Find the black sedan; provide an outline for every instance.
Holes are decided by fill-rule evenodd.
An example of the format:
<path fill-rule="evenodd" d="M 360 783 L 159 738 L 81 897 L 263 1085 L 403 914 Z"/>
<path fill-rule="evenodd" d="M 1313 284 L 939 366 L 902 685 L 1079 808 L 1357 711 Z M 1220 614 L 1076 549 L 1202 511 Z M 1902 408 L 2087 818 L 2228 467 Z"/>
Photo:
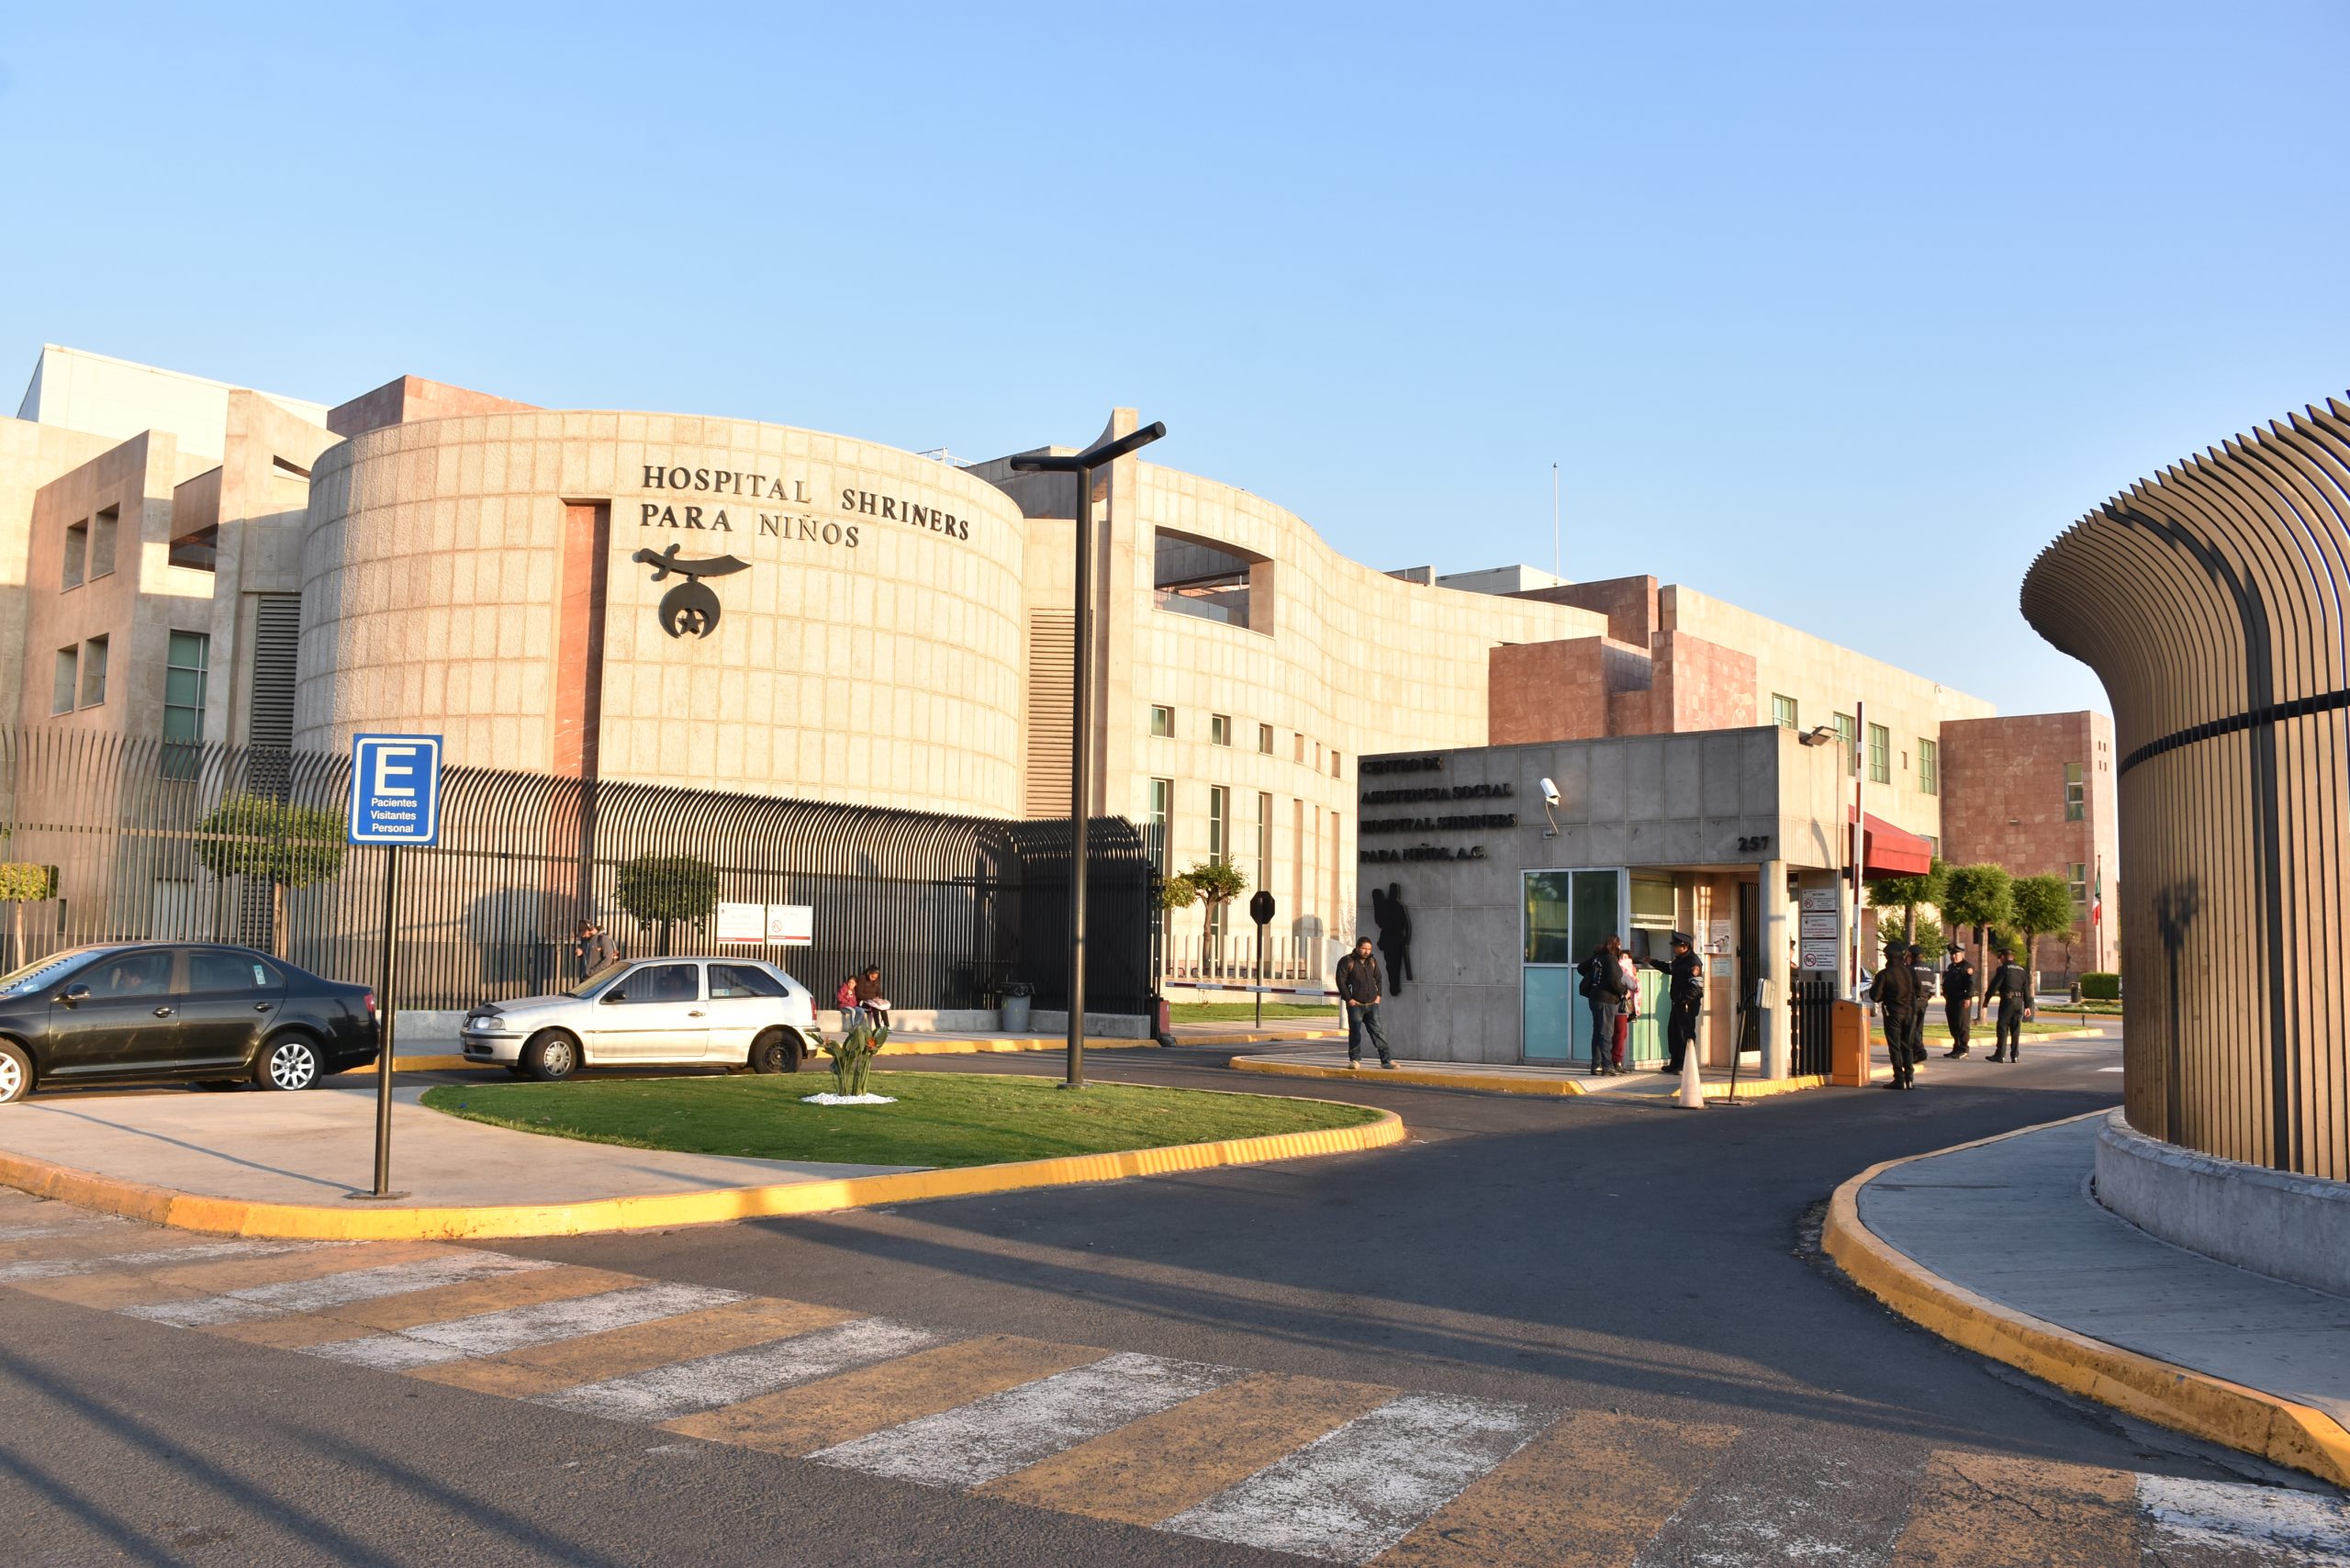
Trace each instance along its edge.
<path fill-rule="evenodd" d="M 330 981 L 253 949 L 221 945 L 146 943 L 86 946 L 54 954 L 0 978 L 0 1103 L 20 1099 L 34 1089 L 129 1081 L 191 1081 L 214 1089 L 252 1082 L 274 1091 L 308 1089 L 326 1075 L 375 1061 L 378 1036 L 375 996 L 364 986 Z"/>

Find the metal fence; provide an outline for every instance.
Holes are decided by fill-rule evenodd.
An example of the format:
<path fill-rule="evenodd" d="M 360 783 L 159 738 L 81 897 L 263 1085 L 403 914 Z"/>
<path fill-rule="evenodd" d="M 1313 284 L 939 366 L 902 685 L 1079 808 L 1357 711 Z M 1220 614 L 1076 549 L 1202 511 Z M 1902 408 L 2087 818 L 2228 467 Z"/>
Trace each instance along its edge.
<path fill-rule="evenodd" d="M 1833 1056 L 1832 1036 L 1834 1005 L 1839 994 L 1834 981 L 1827 980 L 1797 980 L 1792 987 L 1792 1049 L 1789 1072 L 1796 1076 L 1827 1075 L 1831 1071 Z"/>
<path fill-rule="evenodd" d="M 1009 980 L 1029 981 L 1041 1007 L 1067 1006 L 1069 823 L 999 820 L 460 767 L 445 774 L 440 845 L 404 852 L 400 874 L 401 1004 L 442 1009 L 547 991 L 570 981 L 572 930 L 592 914 L 630 955 L 715 951 L 717 902 L 812 905 L 813 946 L 728 943 L 723 950 L 778 960 L 828 1001 L 841 976 L 875 962 L 900 1008 L 980 1008 Z M 54 727 L 0 728 L 0 860 L 25 869 L 0 872 L 10 965 L 84 942 L 155 939 L 234 940 L 271 951 L 326 976 L 366 981 L 378 968 L 385 853 L 343 843 L 349 758 L 337 755 L 168 743 Z M 1120 818 L 1090 825 L 1089 1007 L 1139 1014 L 1148 1006 L 1156 879 L 1138 829 Z"/>
<path fill-rule="evenodd" d="M 1217 936 L 1204 936 L 1197 934 L 1171 935 L 1165 941 L 1164 982 L 1171 986 L 1202 983 L 1252 983 L 1257 973 L 1258 951 L 1254 928 L 1244 922 L 1240 930 Z M 1264 944 L 1263 983 L 1311 987 L 1326 985 L 1331 968 L 1327 940 L 1320 935 L 1304 938 L 1267 936 Z"/>

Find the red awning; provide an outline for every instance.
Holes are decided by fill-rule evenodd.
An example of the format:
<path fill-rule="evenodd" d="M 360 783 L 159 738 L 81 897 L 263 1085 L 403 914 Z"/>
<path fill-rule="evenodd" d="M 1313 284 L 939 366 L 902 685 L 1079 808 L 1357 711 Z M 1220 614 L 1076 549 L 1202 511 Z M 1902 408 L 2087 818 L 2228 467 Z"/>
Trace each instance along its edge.
<path fill-rule="evenodd" d="M 1871 813 L 1863 813 L 1863 877 L 1923 875 L 1930 869 L 1932 847 L 1926 838 L 1897 827 Z M 1848 806 L 1847 822 L 1852 821 L 1852 809 Z"/>

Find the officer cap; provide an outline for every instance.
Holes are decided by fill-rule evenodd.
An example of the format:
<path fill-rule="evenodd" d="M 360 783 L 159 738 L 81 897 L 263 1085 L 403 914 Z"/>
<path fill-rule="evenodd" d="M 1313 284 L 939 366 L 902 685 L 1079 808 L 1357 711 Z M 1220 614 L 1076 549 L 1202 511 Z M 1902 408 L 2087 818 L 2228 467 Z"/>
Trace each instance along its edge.
<path fill-rule="evenodd" d="M 1688 934 L 1679 931 L 1675 931 L 1671 934 L 1670 941 L 1673 946 L 1694 946 L 1693 939 Z"/>

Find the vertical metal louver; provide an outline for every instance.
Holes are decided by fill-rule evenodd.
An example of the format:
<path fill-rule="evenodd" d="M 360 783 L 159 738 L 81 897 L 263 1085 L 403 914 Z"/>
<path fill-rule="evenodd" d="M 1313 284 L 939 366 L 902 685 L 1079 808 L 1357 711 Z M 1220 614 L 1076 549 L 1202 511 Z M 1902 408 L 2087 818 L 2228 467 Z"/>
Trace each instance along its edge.
<path fill-rule="evenodd" d="M 249 733 L 250 745 L 262 749 L 290 749 L 293 742 L 297 688 L 297 666 L 301 604 L 300 594 L 265 594 L 257 596 Z"/>
<path fill-rule="evenodd" d="M 1075 616 L 1072 610 L 1043 610 L 1031 612 L 1027 631 L 1026 710 L 1027 765 L 1023 799 L 1024 815 L 1032 819 L 1067 817 L 1070 807 L 1075 644 Z"/>

